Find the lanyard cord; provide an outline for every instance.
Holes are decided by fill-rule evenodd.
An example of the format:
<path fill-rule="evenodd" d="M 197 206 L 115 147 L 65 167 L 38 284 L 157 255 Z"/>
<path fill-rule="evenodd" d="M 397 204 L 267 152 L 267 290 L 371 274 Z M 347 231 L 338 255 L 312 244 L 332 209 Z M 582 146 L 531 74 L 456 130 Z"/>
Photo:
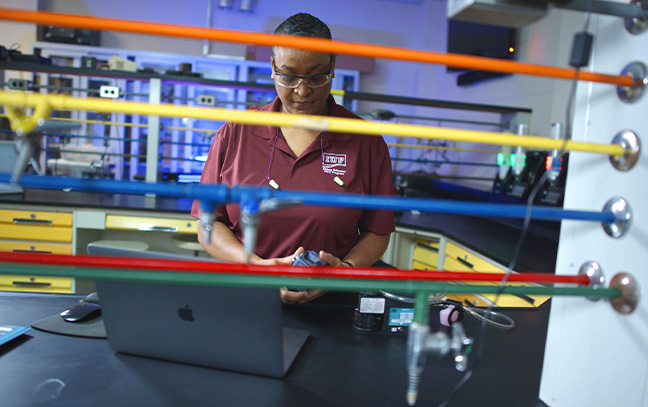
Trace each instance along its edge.
<path fill-rule="evenodd" d="M 270 172 L 274 154 L 276 142 L 277 142 L 279 134 L 279 128 L 277 127 L 276 135 L 273 144 L 271 152 L 270 157 L 267 174 L 267 179 L 270 186 L 275 189 L 279 189 L 279 185 L 272 179 L 270 177 Z"/>

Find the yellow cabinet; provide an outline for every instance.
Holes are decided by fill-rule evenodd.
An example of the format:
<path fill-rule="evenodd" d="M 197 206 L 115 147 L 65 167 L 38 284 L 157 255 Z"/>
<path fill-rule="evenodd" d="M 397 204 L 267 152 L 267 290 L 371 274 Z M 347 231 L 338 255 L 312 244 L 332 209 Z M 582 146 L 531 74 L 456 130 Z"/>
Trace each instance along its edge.
<path fill-rule="evenodd" d="M 60 254 L 72 254 L 72 248 L 71 244 L 39 242 L 14 241 L 0 240 L 0 251 L 5 252 L 24 252 L 37 253 Z"/>
<path fill-rule="evenodd" d="M 412 268 L 419 270 L 438 270 L 439 246 L 439 240 L 417 239 L 414 242 L 414 247 L 412 257 Z"/>
<path fill-rule="evenodd" d="M 505 270 L 484 259 L 478 255 L 474 254 L 459 246 L 451 242 L 447 242 L 445 251 L 446 257 L 446 264 L 443 266 L 449 270 L 451 266 L 457 267 L 460 263 L 460 270 L 472 270 L 478 272 L 505 272 Z"/>
<path fill-rule="evenodd" d="M 7 252 L 19 252 L 65 254 L 72 254 L 73 216 L 70 212 L 31 211 L 4 209 L 0 209 L 0 251 Z M 72 279 L 67 277 L 58 277 L 0 274 L 0 290 L 48 292 L 71 292 L 72 284 Z"/>
<path fill-rule="evenodd" d="M 412 268 L 413 270 L 432 271 L 436 271 L 438 270 L 434 267 L 427 265 L 427 264 L 415 261 L 412 261 Z"/>
<path fill-rule="evenodd" d="M 0 274 L 0 290 L 17 291 L 42 292 L 65 293 L 70 293 L 71 289 L 72 279 L 67 277 L 38 276 L 20 275 L 14 275 Z"/>
<path fill-rule="evenodd" d="M 0 239 L 59 242 L 72 242 L 72 213 L 30 211 L 10 210 L 0 209 Z"/>
<path fill-rule="evenodd" d="M 149 231 L 196 234 L 197 221 L 194 219 L 161 218 L 157 217 L 128 216 L 117 215 L 106 215 L 106 229 Z"/>
<path fill-rule="evenodd" d="M 477 272 L 500 273 L 503 277 L 507 270 L 493 264 L 480 256 L 469 251 L 451 242 L 446 242 L 445 253 L 444 270 L 448 271 L 469 272 Z M 519 296 L 507 294 L 503 294 L 499 296 L 496 305 L 502 307 L 537 307 L 546 301 L 550 297 L 537 295 L 529 296 Z M 479 306 L 488 306 L 494 304 L 496 294 L 451 294 L 446 298 L 459 301 L 466 305 L 468 303 Z M 465 281 L 457 281 L 456 284 L 480 285 L 485 285 L 498 286 L 499 282 Z M 517 286 L 530 286 L 530 284 L 522 283 L 509 283 L 506 285 Z"/>

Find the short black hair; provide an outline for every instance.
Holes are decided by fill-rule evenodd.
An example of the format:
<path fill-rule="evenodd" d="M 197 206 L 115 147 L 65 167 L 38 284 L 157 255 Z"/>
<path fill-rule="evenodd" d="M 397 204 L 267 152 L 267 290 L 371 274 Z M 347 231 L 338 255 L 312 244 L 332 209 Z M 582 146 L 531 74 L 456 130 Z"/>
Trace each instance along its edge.
<path fill-rule="evenodd" d="M 307 13 L 298 13 L 288 18 L 279 25 L 274 32 L 276 34 L 311 37 L 328 39 L 332 39 L 329 27 L 319 19 Z"/>

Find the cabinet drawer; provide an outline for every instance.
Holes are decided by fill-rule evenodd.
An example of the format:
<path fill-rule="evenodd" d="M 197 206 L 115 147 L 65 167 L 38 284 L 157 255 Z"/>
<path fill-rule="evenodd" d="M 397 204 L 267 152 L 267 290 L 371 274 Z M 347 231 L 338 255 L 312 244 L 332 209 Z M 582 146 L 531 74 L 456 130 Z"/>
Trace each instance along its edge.
<path fill-rule="evenodd" d="M 412 264 L 412 269 L 414 270 L 433 271 L 437 271 L 437 269 L 427 264 L 415 261 L 413 261 Z"/>
<path fill-rule="evenodd" d="M 515 295 L 505 294 L 501 294 L 495 306 L 504 307 L 533 307 L 538 305 L 536 299 L 529 296 L 525 299 Z M 464 296 L 470 303 L 475 304 L 476 301 L 477 306 L 489 306 L 495 302 L 496 295 L 488 293 L 481 293 L 477 294 L 458 294 L 459 297 Z M 500 283 L 492 282 L 470 281 L 465 281 L 460 284 L 470 285 L 498 286 Z M 520 284 L 515 284 L 507 283 L 507 285 L 522 285 Z"/>
<path fill-rule="evenodd" d="M 0 209 L 0 223 L 4 223 L 17 225 L 46 226 L 59 227 L 63 226 L 72 227 L 73 213 L 57 212 L 27 211 L 16 210 Z"/>
<path fill-rule="evenodd" d="M 434 269 L 438 269 L 439 246 L 439 242 L 422 239 L 416 239 L 414 243 L 414 248 L 412 256 L 412 261 L 425 264 L 426 266 Z"/>
<path fill-rule="evenodd" d="M 46 226 L 27 225 L 7 224 L 2 224 L 0 227 L 0 239 L 11 239 L 37 241 L 66 242 L 72 242 L 72 227 Z"/>
<path fill-rule="evenodd" d="M 465 249 L 458 246 L 450 242 L 447 242 L 445 251 L 447 258 L 451 259 L 462 264 L 465 267 L 478 272 L 507 272 L 501 268 L 494 265 L 488 261 L 476 255 L 469 252 Z"/>
<path fill-rule="evenodd" d="M 0 274 L 0 290 L 11 291 L 45 292 L 71 293 L 72 279 L 67 277 L 30 276 L 28 275 L 14 275 Z"/>
<path fill-rule="evenodd" d="M 443 270 L 450 271 L 474 271 L 470 264 L 467 264 L 456 259 L 450 257 L 446 257 L 443 267 Z"/>
<path fill-rule="evenodd" d="M 153 231 L 179 233 L 189 233 L 196 234 L 197 223 L 195 219 L 187 220 L 182 219 L 166 218 L 140 217 L 134 216 L 106 215 L 106 229 L 134 230 L 141 231 Z"/>
<path fill-rule="evenodd" d="M 72 244 L 45 243 L 41 242 L 28 242 L 8 241 L 0 240 L 0 251 L 5 252 L 26 252 L 41 253 L 64 254 L 72 254 Z"/>
<path fill-rule="evenodd" d="M 501 294 L 495 306 L 504 307 L 538 307 L 550 298 L 549 296 L 539 295 L 532 295 L 526 296 L 507 294 Z M 488 293 L 481 294 L 452 294 L 447 296 L 448 299 L 456 300 L 461 302 L 466 305 L 464 300 L 468 300 L 471 304 L 475 304 L 475 300 L 478 306 L 487 306 L 494 302 L 496 295 Z M 458 284 L 493 286 L 498 286 L 500 282 L 474 281 L 464 281 Z M 507 286 L 532 286 L 530 284 L 519 282 L 507 282 Z"/>

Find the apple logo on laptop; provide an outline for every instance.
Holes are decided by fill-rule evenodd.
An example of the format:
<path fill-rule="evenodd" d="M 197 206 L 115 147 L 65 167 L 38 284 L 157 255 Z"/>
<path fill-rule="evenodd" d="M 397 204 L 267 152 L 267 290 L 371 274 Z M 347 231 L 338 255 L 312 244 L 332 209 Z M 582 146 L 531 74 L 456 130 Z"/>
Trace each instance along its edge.
<path fill-rule="evenodd" d="M 190 305 L 187 305 L 183 308 L 179 308 L 178 310 L 178 314 L 181 320 L 185 321 L 192 322 L 194 321 L 193 310 L 188 306 Z"/>

